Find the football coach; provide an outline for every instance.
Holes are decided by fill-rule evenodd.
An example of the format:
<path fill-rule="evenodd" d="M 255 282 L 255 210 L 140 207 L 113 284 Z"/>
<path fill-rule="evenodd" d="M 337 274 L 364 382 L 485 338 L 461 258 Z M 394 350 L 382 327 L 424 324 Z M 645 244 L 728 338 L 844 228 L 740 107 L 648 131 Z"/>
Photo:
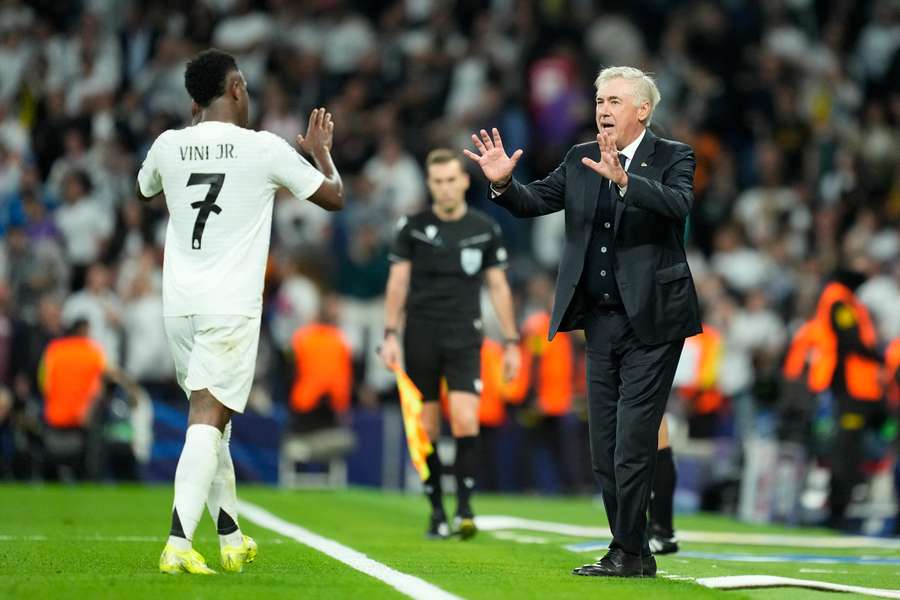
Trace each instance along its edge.
<path fill-rule="evenodd" d="M 522 185 L 511 176 L 522 150 L 506 155 L 498 129 L 472 136 L 477 152 L 463 151 L 480 166 L 491 185 L 491 199 L 518 217 L 535 217 L 564 209 L 566 240 L 558 275 L 549 338 L 557 332 L 584 328 L 587 341 L 587 377 L 591 457 L 613 536 L 608 553 L 597 562 L 574 569 L 574 574 L 592 576 L 655 576 L 656 566 L 647 542 L 646 521 L 657 448 L 657 435 L 685 337 L 701 332 L 698 301 L 684 250 L 685 225 L 693 202 L 694 152 L 688 145 L 658 137 L 647 128 L 661 96 L 654 81 L 640 70 L 629 67 L 604 68 L 595 80 L 597 140 L 571 147 L 561 164 L 544 179 Z"/>

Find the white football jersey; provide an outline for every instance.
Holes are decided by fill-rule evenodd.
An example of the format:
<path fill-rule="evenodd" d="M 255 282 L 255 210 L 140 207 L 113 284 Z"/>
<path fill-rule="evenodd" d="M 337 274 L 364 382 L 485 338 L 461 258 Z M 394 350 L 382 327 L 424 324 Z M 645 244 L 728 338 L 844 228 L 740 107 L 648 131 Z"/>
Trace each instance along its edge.
<path fill-rule="evenodd" d="M 204 314 L 260 316 L 262 308 L 262 293 L 270 240 L 274 193 L 283 186 L 301 201 L 315 193 L 325 177 L 282 139 L 272 133 L 245 129 L 229 123 L 209 121 L 183 129 L 165 131 L 154 142 L 138 174 L 141 194 L 148 197 L 164 191 L 170 216 L 166 234 L 163 276 L 163 315 L 168 317 Z"/>

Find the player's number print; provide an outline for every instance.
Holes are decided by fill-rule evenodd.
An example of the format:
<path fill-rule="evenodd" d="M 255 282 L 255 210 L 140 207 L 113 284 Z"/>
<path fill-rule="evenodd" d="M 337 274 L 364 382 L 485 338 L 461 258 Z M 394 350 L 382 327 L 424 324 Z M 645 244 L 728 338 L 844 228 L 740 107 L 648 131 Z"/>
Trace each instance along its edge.
<path fill-rule="evenodd" d="M 192 245 L 192 249 L 197 250 L 201 249 L 202 238 L 206 223 L 210 213 L 213 212 L 217 214 L 221 213 L 222 208 L 215 203 L 224 183 L 225 174 L 221 173 L 192 173 L 188 179 L 187 186 L 199 185 L 209 185 L 209 189 L 204 200 L 193 202 L 190 207 L 198 210 L 197 217 L 193 228 Z"/>

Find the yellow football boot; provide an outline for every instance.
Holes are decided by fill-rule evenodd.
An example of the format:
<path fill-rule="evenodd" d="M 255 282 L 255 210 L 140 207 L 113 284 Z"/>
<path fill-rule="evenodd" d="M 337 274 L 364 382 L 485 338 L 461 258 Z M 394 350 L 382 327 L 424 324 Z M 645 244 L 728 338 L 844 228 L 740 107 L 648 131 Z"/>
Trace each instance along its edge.
<path fill-rule="evenodd" d="M 244 564 L 248 564 L 254 561 L 258 552 L 258 548 L 256 542 L 249 536 L 243 535 L 243 543 L 239 546 L 225 546 L 221 548 L 221 564 L 224 570 L 230 572 L 237 573 L 241 572 Z"/>
<path fill-rule="evenodd" d="M 464 517 L 457 515 L 454 520 L 454 534 L 460 536 L 461 540 L 465 541 L 474 537 L 478 530 L 473 516 L 468 516 Z"/>
<path fill-rule="evenodd" d="M 171 574 L 178 574 L 183 572 L 192 574 L 207 575 L 215 574 L 216 572 L 208 567 L 204 558 L 200 553 L 193 549 L 185 550 L 178 550 L 167 543 L 160 557 L 159 566 L 160 573 Z"/>

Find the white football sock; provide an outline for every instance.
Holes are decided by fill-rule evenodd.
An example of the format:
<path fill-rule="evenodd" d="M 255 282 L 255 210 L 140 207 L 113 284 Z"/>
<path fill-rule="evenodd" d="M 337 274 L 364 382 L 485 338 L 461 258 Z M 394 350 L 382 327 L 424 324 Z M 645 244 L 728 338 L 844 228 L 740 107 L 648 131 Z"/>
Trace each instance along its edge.
<path fill-rule="evenodd" d="M 239 527 L 237 512 L 236 481 L 233 463 L 230 452 L 230 442 L 232 426 L 230 421 L 224 430 L 221 441 L 217 467 L 207 500 L 207 508 L 218 532 L 225 523 L 220 523 L 220 510 L 224 512 L 233 522 L 238 529 L 229 533 L 219 535 L 220 546 L 240 546 L 243 542 L 242 534 Z"/>
<path fill-rule="evenodd" d="M 185 443 L 176 470 L 174 486 L 175 490 L 174 507 L 185 538 L 170 534 L 169 543 L 179 549 L 190 549 L 193 535 L 199 522 L 217 467 L 222 434 L 214 425 L 196 424 L 188 427 L 185 438 Z"/>

